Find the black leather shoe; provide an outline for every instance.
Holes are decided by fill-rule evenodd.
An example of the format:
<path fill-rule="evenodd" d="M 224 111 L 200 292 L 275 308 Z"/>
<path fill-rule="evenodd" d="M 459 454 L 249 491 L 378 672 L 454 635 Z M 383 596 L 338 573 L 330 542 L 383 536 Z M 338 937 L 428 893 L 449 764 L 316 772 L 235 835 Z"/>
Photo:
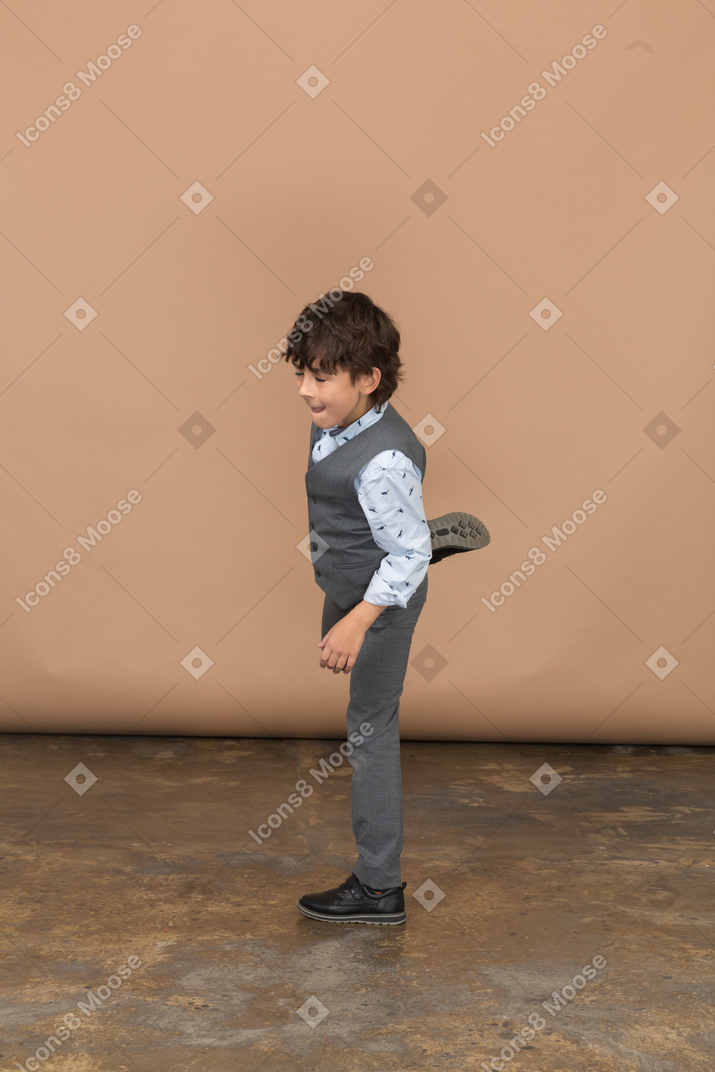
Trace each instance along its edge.
<path fill-rule="evenodd" d="M 483 548 L 490 542 L 490 535 L 484 524 L 473 515 L 463 512 L 452 512 L 427 522 L 430 530 L 432 551 L 430 565 L 444 558 L 457 553 Z"/>
<path fill-rule="evenodd" d="M 379 894 L 371 894 L 352 873 L 339 887 L 323 892 L 303 895 L 296 903 L 297 908 L 305 915 L 317 920 L 341 923 L 358 923 L 392 925 L 404 923 L 406 918 L 403 892 L 406 882 L 400 886 L 386 889 Z"/>

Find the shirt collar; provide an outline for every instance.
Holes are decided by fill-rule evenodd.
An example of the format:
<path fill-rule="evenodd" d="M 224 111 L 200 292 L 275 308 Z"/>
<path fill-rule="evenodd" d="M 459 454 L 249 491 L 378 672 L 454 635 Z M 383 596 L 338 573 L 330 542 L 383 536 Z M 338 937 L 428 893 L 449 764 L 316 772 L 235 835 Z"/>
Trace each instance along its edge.
<path fill-rule="evenodd" d="M 322 429 L 321 432 L 335 438 L 339 436 L 340 442 L 345 442 L 352 438 L 361 431 L 375 423 L 383 413 L 387 403 L 384 403 L 380 406 L 374 406 L 359 418 L 344 428 L 341 428 L 337 425 L 330 429 Z"/>

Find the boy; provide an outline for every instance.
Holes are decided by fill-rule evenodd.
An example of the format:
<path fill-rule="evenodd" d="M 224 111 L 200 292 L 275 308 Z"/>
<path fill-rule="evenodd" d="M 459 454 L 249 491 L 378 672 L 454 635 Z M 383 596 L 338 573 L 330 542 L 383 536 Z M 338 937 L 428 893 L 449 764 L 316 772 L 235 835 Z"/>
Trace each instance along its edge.
<path fill-rule="evenodd" d="M 402 924 L 406 917 L 399 862 L 403 841 L 399 722 L 399 705 L 413 632 L 427 596 L 429 561 L 484 545 L 484 533 L 476 532 L 472 514 L 450 514 L 429 525 L 425 517 L 420 486 L 427 466 L 424 445 L 389 401 L 404 373 L 399 355 L 400 333 L 391 318 L 364 293 L 333 290 L 320 306 L 307 306 L 296 320 L 285 357 L 294 365 L 299 395 L 310 408 L 313 418 L 306 484 L 312 557 L 316 582 L 324 592 L 320 667 L 351 675 L 346 722 L 352 769 L 352 822 L 358 856 L 351 875 L 337 888 L 300 897 L 296 907 L 310 918 L 331 922 Z"/>

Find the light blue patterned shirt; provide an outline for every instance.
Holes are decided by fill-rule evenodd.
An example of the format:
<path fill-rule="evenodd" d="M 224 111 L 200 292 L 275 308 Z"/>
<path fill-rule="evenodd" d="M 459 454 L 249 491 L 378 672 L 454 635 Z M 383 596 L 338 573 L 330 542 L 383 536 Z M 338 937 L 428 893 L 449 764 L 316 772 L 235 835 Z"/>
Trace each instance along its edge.
<path fill-rule="evenodd" d="M 399 605 L 404 608 L 412 594 L 424 578 L 431 558 L 431 538 L 422 501 L 421 470 L 400 450 L 387 450 L 377 454 L 360 469 L 354 481 L 355 490 L 369 524 L 375 543 L 388 553 L 374 573 L 363 599 L 377 606 Z M 326 457 L 344 443 L 379 420 L 384 412 L 386 403 L 381 407 L 373 406 L 368 412 L 345 428 L 318 429 L 312 453 L 314 463 Z"/>

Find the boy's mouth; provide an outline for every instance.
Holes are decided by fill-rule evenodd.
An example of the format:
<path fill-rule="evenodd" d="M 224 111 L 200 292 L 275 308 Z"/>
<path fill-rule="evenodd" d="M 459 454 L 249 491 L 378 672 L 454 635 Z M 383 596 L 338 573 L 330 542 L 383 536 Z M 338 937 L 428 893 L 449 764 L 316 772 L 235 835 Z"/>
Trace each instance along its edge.
<path fill-rule="evenodd" d="M 324 406 L 314 407 L 310 406 L 311 410 L 313 413 L 317 413 L 322 412 L 325 408 Z"/>

